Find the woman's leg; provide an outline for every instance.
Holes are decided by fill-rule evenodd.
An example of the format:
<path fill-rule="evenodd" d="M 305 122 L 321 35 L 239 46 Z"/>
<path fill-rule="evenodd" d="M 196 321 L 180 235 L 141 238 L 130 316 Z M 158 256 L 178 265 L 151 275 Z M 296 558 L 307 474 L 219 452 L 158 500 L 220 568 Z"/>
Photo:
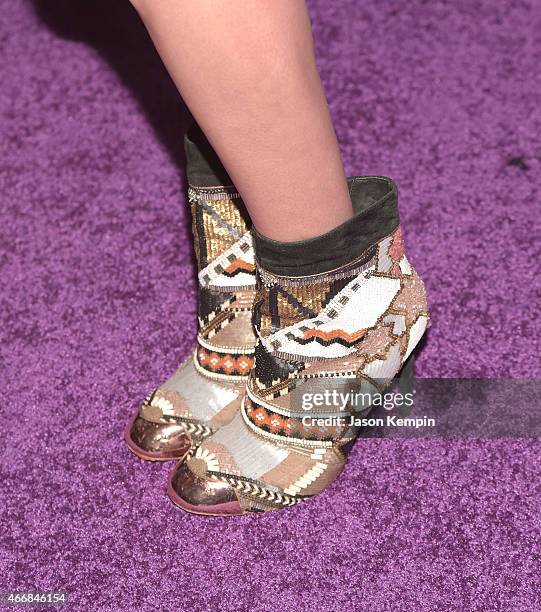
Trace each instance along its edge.
<path fill-rule="evenodd" d="M 143 20 L 166 66 L 188 106 L 217 152 L 243 198 L 258 232 L 269 238 L 282 241 L 300 240 L 319 235 L 337 226 L 352 216 L 352 208 L 335 134 L 315 62 L 310 24 L 304 0 L 138 0 L 132 0 Z"/>

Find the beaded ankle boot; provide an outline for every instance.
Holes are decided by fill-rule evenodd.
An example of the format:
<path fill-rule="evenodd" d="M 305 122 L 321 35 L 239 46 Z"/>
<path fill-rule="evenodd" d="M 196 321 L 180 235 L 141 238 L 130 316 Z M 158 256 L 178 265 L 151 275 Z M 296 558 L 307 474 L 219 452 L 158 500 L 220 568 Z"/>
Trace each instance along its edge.
<path fill-rule="evenodd" d="M 254 232 L 258 289 L 254 314 L 257 339 L 254 368 L 249 378 L 240 410 L 231 422 L 190 452 L 185 462 L 176 466 L 169 479 L 168 493 L 173 502 L 187 511 L 202 514 L 230 515 L 274 510 L 295 505 L 323 491 L 338 477 L 346 462 L 347 454 L 358 432 L 358 425 L 350 406 L 345 414 L 343 405 L 315 402 L 315 393 L 330 389 L 347 393 L 352 388 L 375 392 L 383 390 L 399 371 L 427 328 L 428 314 L 424 285 L 404 255 L 398 216 L 396 185 L 390 180 L 382 177 L 356 177 L 348 181 L 355 214 L 350 220 L 325 235 L 309 240 L 292 243 L 282 243 L 266 239 Z"/>
<path fill-rule="evenodd" d="M 239 196 L 213 150 L 198 128 L 194 127 L 185 138 L 189 200 L 191 207 L 199 286 L 199 303 L 198 307 L 199 329 L 195 351 L 164 384 L 150 394 L 129 422 L 125 432 L 125 442 L 133 453 L 145 460 L 170 460 L 183 458 L 189 449 L 230 421 L 239 409 L 247 376 L 252 368 L 255 340 L 251 319 L 255 292 L 255 269 L 252 238 L 245 221 L 246 216 Z"/>

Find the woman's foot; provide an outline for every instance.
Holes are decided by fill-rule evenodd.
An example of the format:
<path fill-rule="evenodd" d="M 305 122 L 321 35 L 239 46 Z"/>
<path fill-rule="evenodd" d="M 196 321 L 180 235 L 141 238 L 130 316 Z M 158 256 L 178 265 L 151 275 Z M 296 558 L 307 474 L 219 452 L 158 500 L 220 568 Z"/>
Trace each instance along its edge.
<path fill-rule="evenodd" d="M 396 186 L 384 177 L 358 177 L 348 181 L 355 214 L 350 220 L 323 236 L 294 243 L 280 243 L 255 235 L 259 295 L 255 307 L 255 323 L 258 337 L 254 368 L 247 383 L 241 408 L 231 422 L 190 452 L 186 461 L 175 468 L 170 477 L 168 493 L 174 503 L 191 513 L 227 515 L 274 510 L 294 505 L 323 491 L 337 478 L 344 466 L 359 428 L 351 420 L 355 412 L 334 402 L 317 403 L 315 394 L 334 389 L 345 397 L 353 388 L 372 393 L 380 392 L 399 371 L 427 328 L 428 314 L 424 285 L 405 257 L 398 215 Z"/>

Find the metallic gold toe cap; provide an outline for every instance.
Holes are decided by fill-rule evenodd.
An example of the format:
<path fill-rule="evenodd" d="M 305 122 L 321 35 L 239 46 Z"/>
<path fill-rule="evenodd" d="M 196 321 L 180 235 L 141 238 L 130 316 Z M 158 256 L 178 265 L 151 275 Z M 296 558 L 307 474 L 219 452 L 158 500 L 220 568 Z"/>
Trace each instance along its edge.
<path fill-rule="evenodd" d="M 124 438 L 129 449 L 138 457 L 147 460 L 162 461 L 183 459 L 191 447 L 190 437 L 186 434 L 186 429 L 182 424 L 174 423 L 157 423 L 146 420 L 136 413 L 126 427 Z"/>
<path fill-rule="evenodd" d="M 186 511 L 197 514 L 220 515 L 237 515 L 243 513 L 235 489 L 228 484 L 208 476 L 204 478 L 197 475 L 184 462 L 178 464 L 170 475 L 168 486 L 168 494 L 173 503 Z"/>

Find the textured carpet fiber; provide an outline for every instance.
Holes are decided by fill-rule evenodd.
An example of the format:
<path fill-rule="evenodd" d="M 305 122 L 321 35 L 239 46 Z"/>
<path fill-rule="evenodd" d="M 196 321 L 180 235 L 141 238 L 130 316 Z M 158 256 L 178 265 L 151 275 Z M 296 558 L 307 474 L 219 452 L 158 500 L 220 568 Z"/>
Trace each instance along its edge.
<path fill-rule="evenodd" d="M 532 611 L 541 609 L 539 590 L 540 443 L 535 440 L 367 440 L 357 445 L 343 477 L 325 494 L 308 504 L 273 515 L 227 519 L 199 518 L 177 511 L 163 495 L 170 464 L 148 465 L 130 455 L 121 441 L 124 424 L 140 400 L 189 353 L 195 334 L 195 285 L 185 199 L 181 134 L 189 119 L 128 2 L 98 0 L 0 0 L 0 141 L 1 389 L 0 590 L 67 590 L 72 610 L 285 610 Z M 434 319 L 417 366 L 417 376 L 539 378 L 541 325 L 538 314 L 540 289 L 539 198 L 541 171 L 541 4 L 536 0 L 386 0 L 310 1 L 320 65 L 348 172 L 394 176 L 401 190 L 401 211 L 410 255 L 427 284 Z"/>

